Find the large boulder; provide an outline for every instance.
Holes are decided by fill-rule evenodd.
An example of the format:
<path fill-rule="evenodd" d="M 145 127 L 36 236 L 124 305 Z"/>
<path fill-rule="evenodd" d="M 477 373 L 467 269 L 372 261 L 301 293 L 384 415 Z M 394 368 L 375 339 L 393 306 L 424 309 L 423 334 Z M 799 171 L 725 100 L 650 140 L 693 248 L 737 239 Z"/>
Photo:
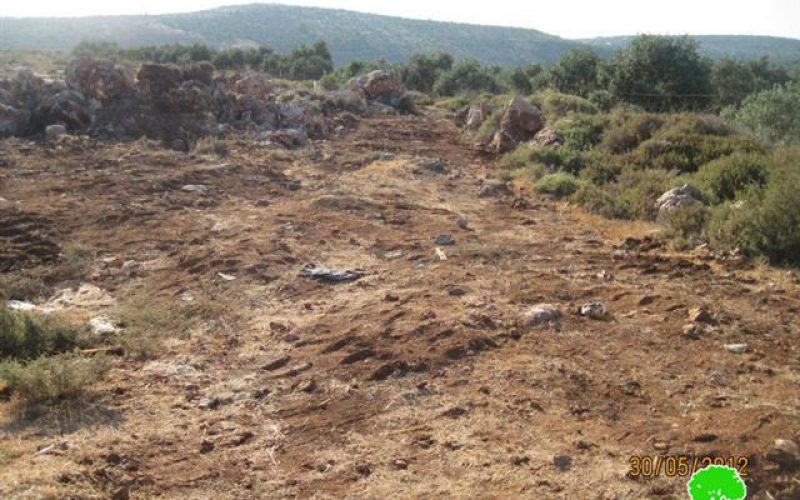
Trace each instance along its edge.
<path fill-rule="evenodd" d="M 8 105 L 0 104 L 0 138 L 19 135 L 23 134 L 29 126 L 30 119 L 30 115 L 27 111 L 18 109 Z"/>
<path fill-rule="evenodd" d="M 170 90 L 161 96 L 161 105 L 165 110 L 180 113 L 200 113 L 209 111 L 212 107 L 214 100 L 211 90 L 207 85 L 198 80 L 183 81 L 179 86 Z"/>
<path fill-rule="evenodd" d="M 210 62 L 201 62 L 200 63 L 188 64 L 182 68 L 182 77 L 184 81 L 191 80 L 199 81 L 209 86 L 213 84 L 215 68 Z"/>
<path fill-rule="evenodd" d="M 92 124 L 93 114 L 88 102 L 83 94 L 76 90 L 65 90 L 54 95 L 48 99 L 46 106 L 46 120 L 48 124 L 60 123 L 64 125 L 69 129 L 74 131 L 84 129 Z"/>
<path fill-rule="evenodd" d="M 495 134 L 491 143 L 491 149 L 497 152 L 505 152 L 511 150 L 521 142 L 531 140 L 544 126 L 544 117 L 540 109 L 524 100 L 521 96 L 517 95 L 511 101 L 504 111 L 499 130 Z"/>
<path fill-rule="evenodd" d="M 367 96 L 372 99 L 389 98 L 400 98 L 405 94 L 405 90 L 402 85 L 399 76 L 395 73 L 384 70 L 377 70 L 367 73 L 363 88 Z"/>
<path fill-rule="evenodd" d="M 122 69 L 116 67 L 112 61 L 89 58 L 80 58 L 69 63 L 66 68 L 65 77 L 68 88 L 79 91 L 89 98 L 94 99 L 105 104 L 115 96 L 131 92 L 133 87 L 131 79 Z"/>
<path fill-rule="evenodd" d="M 259 73 L 247 73 L 235 81 L 233 85 L 234 92 L 241 95 L 246 95 L 256 99 L 267 101 L 273 92 L 273 87 L 268 79 Z"/>
<path fill-rule="evenodd" d="M 691 206 L 701 204 L 698 192 L 687 184 L 671 189 L 660 196 L 657 200 L 655 206 L 658 210 L 659 216 L 662 216 L 678 208 Z"/>

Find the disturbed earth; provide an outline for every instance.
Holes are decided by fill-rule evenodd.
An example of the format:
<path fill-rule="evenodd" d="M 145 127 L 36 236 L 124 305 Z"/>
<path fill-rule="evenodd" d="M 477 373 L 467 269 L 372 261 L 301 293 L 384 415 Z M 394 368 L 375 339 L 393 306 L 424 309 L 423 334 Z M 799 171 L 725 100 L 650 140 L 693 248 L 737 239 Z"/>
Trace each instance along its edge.
<path fill-rule="evenodd" d="M 800 476 L 766 459 L 775 439 L 800 439 L 800 358 L 797 345 L 800 288 L 793 273 L 698 249 L 683 254 L 671 250 L 652 236 L 656 226 L 598 219 L 518 186 L 506 191 L 484 180 L 495 175 L 495 159 L 472 150 L 451 121 L 427 109 L 422 115 L 365 118 L 351 132 L 292 151 L 269 149 L 247 140 L 230 140 L 228 156 L 170 151 L 147 141 L 112 143 L 76 138 L 51 145 L 10 138 L 0 145 L 0 272 L 56 267 L 77 247 L 89 262 L 66 286 L 93 285 L 118 302 L 135 295 L 171 307 L 203 300 L 210 313 L 184 332 L 161 331 L 159 349 L 147 356 L 116 355 L 112 371 L 79 400 L 61 404 L 35 419 L 15 417 L 8 402 L 0 402 L 0 498 L 455 498 L 686 498 L 686 477 L 644 477 L 631 472 L 631 457 L 729 457 L 748 462 L 747 483 L 753 498 L 800 498 Z M 563 316 L 533 326 L 525 314 L 542 302 L 561 310 Z M 80 318 L 107 311 L 106 301 L 84 301 L 68 312 Z M 579 314 L 582 305 L 599 300 L 608 312 L 595 318 Z M 725 349 L 729 344 L 748 344 L 744 354 Z"/>

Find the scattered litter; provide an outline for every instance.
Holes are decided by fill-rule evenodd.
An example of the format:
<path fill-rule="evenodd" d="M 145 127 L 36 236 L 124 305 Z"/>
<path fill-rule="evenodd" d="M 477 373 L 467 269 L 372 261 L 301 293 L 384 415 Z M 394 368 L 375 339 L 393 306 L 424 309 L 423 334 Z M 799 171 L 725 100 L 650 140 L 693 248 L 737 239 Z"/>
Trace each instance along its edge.
<path fill-rule="evenodd" d="M 233 281 L 237 279 L 235 276 L 220 272 L 216 273 L 222 280 L 227 281 Z"/>
<path fill-rule="evenodd" d="M 192 192 L 202 194 L 206 192 L 206 186 L 202 185 L 186 184 L 188 185 L 184 185 L 181 189 L 184 191 L 188 192 Z"/>
<path fill-rule="evenodd" d="M 300 271 L 299 276 L 325 282 L 333 283 L 348 282 L 357 280 L 365 274 L 359 270 L 339 270 L 310 264 Z"/>
<path fill-rule="evenodd" d="M 445 253 L 441 248 L 437 247 L 435 249 L 436 254 L 441 261 L 446 261 L 447 259 L 447 257 Z"/>
<path fill-rule="evenodd" d="M 744 354 L 748 348 L 747 344 L 741 343 L 743 344 L 727 344 L 724 346 L 726 350 L 734 354 Z"/>

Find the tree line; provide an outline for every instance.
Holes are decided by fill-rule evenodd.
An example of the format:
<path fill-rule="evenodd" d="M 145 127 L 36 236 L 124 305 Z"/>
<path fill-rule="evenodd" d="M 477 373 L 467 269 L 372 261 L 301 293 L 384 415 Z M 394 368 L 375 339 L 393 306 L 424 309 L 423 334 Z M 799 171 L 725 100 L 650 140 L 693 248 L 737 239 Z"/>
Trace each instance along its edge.
<path fill-rule="evenodd" d="M 714 61 L 701 55 L 697 43 L 689 37 L 641 35 L 610 59 L 604 59 L 589 48 L 577 48 L 566 53 L 551 67 L 536 64 L 511 68 L 484 64 L 474 59 L 455 60 L 452 55 L 442 52 L 412 55 L 405 63 L 392 65 L 383 60 L 369 61 L 354 60 L 334 70 L 331 54 L 325 42 L 321 41 L 310 46 L 301 45 L 286 54 L 279 54 L 267 47 L 239 47 L 219 49 L 202 44 L 152 46 L 123 49 L 112 43 L 83 42 L 73 50 L 75 56 L 89 55 L 168 63 L 181 63 L 209 61 L 219 69 L 257 69 L 275 77 L 296 80 L 319 80 L 324 87 L 331 89 L 339 87 L 355 76 L 374 69 L 391 69 L 397 72 L 408 89 L 435 96 L 452 96 L 468 93 L 516 92 L 526 94 L 546 89 L 587 98 L 599 107 L 606 109 L 619 102 L 635 104 L 649 111 L 711 110 L 716 111 L 728 106 L 737 106 L 749 95 L 800 79 L 798 69 L 775 68 L 766 57 L 756 60 L 744 61 L 727 58 Z"/>

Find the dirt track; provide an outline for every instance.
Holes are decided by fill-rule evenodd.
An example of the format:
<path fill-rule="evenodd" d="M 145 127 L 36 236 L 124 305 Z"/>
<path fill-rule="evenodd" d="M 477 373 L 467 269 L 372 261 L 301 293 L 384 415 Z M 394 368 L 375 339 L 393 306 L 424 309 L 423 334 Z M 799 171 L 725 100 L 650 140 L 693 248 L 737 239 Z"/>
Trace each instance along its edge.
<path fill-rule="evenodd" d="M 800 498 L 800 484 L 763 460 L 775 438 L 800 438 L 800 359 L 797 348 L 798 284 L 784 272 L 701 253 L 675 254 L 644 237 L 651 227 L 600 220 L 527 193 L 480 198 L 480 178 L 492 172 L 493 162 L 469 151 L 450 122 L 433 116 L 365 119 L 352 134 L 295 153 L 267 151 L 243 141 L 223 160 L 150 149 L 145 144 L 76 146 L 57 151 L 8 142 L 0 160 L 3 229 L 10 224 L 0 262 L 51 262 L 55 247 L 81 246 L 97 256 L 85 280 L 121 299 L 136 292 L 180 301 L 214 283 L 228 291 L 239 320 L 210 323 L 181 338 L 169 338 L 157 360 L 123 362 L 97 389 L 98 397 L 64 436 L 41 435 L 37 426 L 8 423 L 0 429 L 0 445 L 17 451 L 0 472 L 0 496 L 83 495 L 96 498 L 129 491 L 132 498 L 486 497 L 491 498 L 684 498 L 685 478 L 636 479 L 628 476 L 631 455 L 745 456 L 750 459 L 749 487 L 760 496 L 796 485 L 787 498 Z M 320 283 L 297 276 L 307 263 L 364 271 L 364 277 L 352 283 Z M 561 324 L 535 330 L 520 320 L 529 307 L 545 301 L 566 311 Z M 681 333 L 690 307 L 706 307 L 715 318 L 694 340 Z M 611 314 L 605 321 L 576 315 L 581 303 L 601 299 Z M 448 260 L 438 258 L 434 239 L 438 233 L 451 233 L 456 244 L 441 247 Z M 38 446 L 65 442 L 63 454 L 33 456 Z M 745 355 L 728 353 L 723 344 L 747 342 Z M 569 466 L 555 467 L 558 455 L 569 456 Z M 186 185 L 204 185 L 203 193 L 183 190 Z M 238 279 L 221 284 L 220 271 Z"/>

